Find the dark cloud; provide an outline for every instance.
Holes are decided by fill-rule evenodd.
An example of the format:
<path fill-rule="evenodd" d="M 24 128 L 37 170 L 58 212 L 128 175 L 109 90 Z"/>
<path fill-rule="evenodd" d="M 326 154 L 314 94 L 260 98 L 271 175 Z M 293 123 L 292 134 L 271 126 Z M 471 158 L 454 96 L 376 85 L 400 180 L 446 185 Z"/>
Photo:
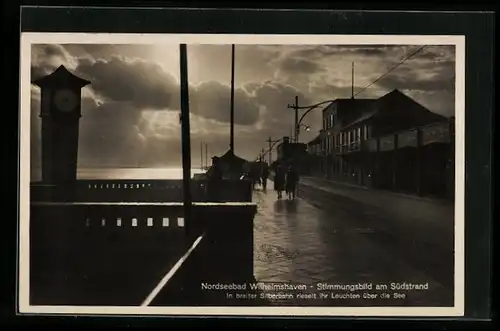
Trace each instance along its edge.
<path fill-rule="evenodd" d="M 55 44 L 41 44 L 32 46 L 32 50 L 31 55 L 32 59 L 31 64 L 31 79 L 33 80 L 48 74 L 58 67 L 62 63 L 68 63 L 69 59 L 68 54 L 63 46 Z"/>
<path fill-rule="evenodd" d="M 434 63 L 438 62 L 447 61 L 454 61 L 455 55 L 455 45 L 434 45 L 432 46 L 427 46 L 419 53 L 418 57 L 422 59 L 433 61 Z"/>
<path fill-rule="evenodd" d="M 316 84 L 311 87 L 310 94 L 317 94 L 321 95 L 328 96 L 328 99 L 347 98 L 351 97 L 352 93 L 352 86 L 344 86 L 324 83 L 322 84 Z M 359 92 L 366 87 L 362 86 L 356 85 L 358 86 L 354 86 L 354 94 Z M 368 89 L 363 91 L 363 97 L 367 97 L 373 89 Z"/>
<path fill-rule="evenodd" d="M 454 79 L 436 79 L 416 79 L 415 77 L 411 77 L 411 75 L 391 75 L 386 77 L 380 81 L 379 85 L 387 89 L 396 88 L 404 90 L 429 91 L 445 91 L 454 90 Z"/>
<path fill-rule="evenodd" d="M 119 44 L 67 44 L 63 46 L 69 53 L 77 57 L 82 57 L 108 59 L 119 54 L 124 57 L 131 58 L 145 58 L 149 54 L 151 54 L 155 46 L 153 45 L 141 45 Z"/>
<path fill-rule="evenodd" d="M 140 109 L 150 108 L 153 109 L 163 109 L 167 108 L 174 109 L 179 109 L 179 86 L 177 80 L 171 75 L 164 71 L 162 67 L 155 63 L 141 60 L 128 60 L 124 58 L 114 56 L 109 60 L 98 60 L 94 62 L 87 60 L 80 60 L 76 70 L 78 74 L 92 82 L 92 88 L 100 95 L 112 101 L 129 102 L 134 106 Z"/>
<path fill-rule="evenodd" d="M 265 110 L 261 119 L 264 130 L 269 129 L 281 134 L 288 134 L 291 126 L 293 126 L 294 116 L 294 111 L 286 106 L 289 104 L 293 104 L 295 100 L 295 96 L 299 96 L 299 104 L 304 105 L 311 104 L 312 101 L 301 92 L 292 86 L 276 82 L 268 81 L 255 89 L 254 93 L 255 97 L 261 105 L 265 107 Z"/>
<path fill-rule="evenodd" d="M 68 53 L 63 45 L 55 44 L 38 44 L 32 46 L 32 62 L 49 62 L 53 60 L 64 61 L 68 61 Z"/>
<path fill-rule="evenodd" d="M 235 82 L 238 84 L 244 84 L 256 80 L 265 80 L 269 78 L 269 74 L 273 72 L 276 68 L 273 62 L 279 57 L 282 47 L 276 47 L 265 45 L 235 45 Z M 201 81 L 214 80 L 230 84 L 231 74 L 231 45 L 188 45 L 188 52 L 189 60 L 193 59 L 196 64 L 196 69 L 197 75 Z"/>
<path fill-rule="evenodd" d="M 108 102 L 100 105 L 96 105 L 89 99 L 83 113 L 83 115 L 80 121 L 80 142 L 79 157 L 82 165 L 86 166 L 90 164 L 113 165 L 121 164 L 125 166 L 138 165 L 144 152 L 144 140 L 136 126 L 140 118 L 140 113 L 127 102 Z"/>
<path fill-rule="evenodd" d="M 388 89 L 393 89 L 395 88 L 408 90 L 427 91 L 454 91 L 455 71 L 455 62 L 447 61 L 440 65 L 432 64 L 421 66 L 421 70 L 414 70 L 413 65 L 409 64 L 399 67 L 397 71 L 386 76 L 376 83 L 379 86 Z"/>
<path fill-rule="evenodd" d="M 179 111 L 179 84 L 176 78 L 148 56 L 160 51 L 149 45 L 38 45 L 32 49 L 32 77 L 38 77 L 47 74 L 63 63 L 74 73 L 91 80 L 92 84 L 84 88 L 83 113 L 80 123 L 79 163 L 82 167 L 103 166 L 179 166 L 181 162 L 181 144 L 178 121 L 176 114 L 165 110 Z M 299 105 L 308 105 L 329 99 L 350 97 L 350 57 L 358 57 L 367 62 L 359 65 L 360 75 L 374 79 L 420 46 L 416 45 L 320 46 L 236 45 L 236 62 L 235 121 L 237 125 L 235 141 L 237 154 L 248 159 L 255 158 L 269 136 L 275 139 L 290 134 L 294 120 L 294 111 L 286 107 L 299 95 Z M 199 79 L 190 86 L 190 103 L 192 118 L 192 165 L 199 164 L 200 142 L 209 143 L 209 155 L 220 155 L 229 149 L 230 87 L 230 45 L 190 45 L 188 49 L 190 60 L 190 74 L 194 73 Z M 430 109 L 442 114 L 451 115 L 454 110 L 453 79 L 455 70 L 454 47 L 427 47 L 419 54 L 364 92 L 360 97 L 378 97 L 388 90 L 398 88 Z M 32 99 L 31 155 L 34 166 L 40 163 L 40 143 L 39 96 L 33 90 Z M 314 138 L 321 126 L 321 107 L 307 114 L 304 123 L 311 125 L 311 133 L 301 132 L 301 142 Z M 340 65 L 349 64 L 349 77 L 345 76 Z M 153 110 L 154 116 L 146 119 L 145 110 Z M 365 86 L 356 86 L 356 92 Z"/>
<path fill-rule="evenodd" d="M 367 46 L 351 45 L 319 45 L 317 46 L 311 46 L 295 51 L 293 54 L 297 56 L 301 56 L 312 59 L 320 59 L 331 56 L 386 56 L 398 52 L 405 51 L 408 46 L 404 45 L 371 45 Z"/>
<path fill-rule="evenodd" d="M 316 72 L 322 69 L 322 66 L 315 62 L 303 59 L 290 57 L 284 59 L 280 64 L 280 69 L 286 72 L 296 74 L 311 74 Z"/>
<path fill-rule="evenodd" d="M 231 101 L 230 86 L 225 85 L 214 81 L 210 81 L 199 85 L 190 89 L 190 111 L 194 114 L 202 116 L 209 119 L 214 119 L 221 122 L 230 122 L 230 111 Z M 235 89 L 234 95 L 235 123 L 245 125 L 255 124 L 259 117 L 259 113 L 258 100 L 255 99 L 243 89 Z"/>

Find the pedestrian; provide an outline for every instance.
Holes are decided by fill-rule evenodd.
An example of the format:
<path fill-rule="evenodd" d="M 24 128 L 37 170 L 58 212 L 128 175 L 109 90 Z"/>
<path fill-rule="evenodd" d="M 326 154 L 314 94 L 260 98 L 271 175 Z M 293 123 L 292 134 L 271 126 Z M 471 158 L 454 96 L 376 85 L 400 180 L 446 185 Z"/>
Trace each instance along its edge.
<path fill-rule="evenodd" d="M 267 188 L 267 181 L 269 174 L 269 168 L 266 162 L 265 164 L 264 162 L 263 167 L 261 173 L 261 177 L 263 189 L 266 190 Z"/>
<path fill-rule="evenodd" d="M 258 177 L 256 168 L 256 164 L 254 163 L 253 163 L 250 169 L 249 176 L 251 180 L 252 184 L 252 189 L 255 190 L 255 188 L 257 181 L 257 177 Z"/>
<path fill-rule="evenodd" d="M 295 169 L 291 164 L 288 168 L 286 175 L 286 192 L 289 200 L 290 199 L 295 199 L 298 179 L 298 174 Z"/>
<path fill-rule="evenodd" d="M 283 198 L 282 197 L 282 193 L 285 187 L 285 173 L 281 165 L 278 165 L 276 168 L 274 178 L 274 188 L 277 193 L 279 199 Z"/>

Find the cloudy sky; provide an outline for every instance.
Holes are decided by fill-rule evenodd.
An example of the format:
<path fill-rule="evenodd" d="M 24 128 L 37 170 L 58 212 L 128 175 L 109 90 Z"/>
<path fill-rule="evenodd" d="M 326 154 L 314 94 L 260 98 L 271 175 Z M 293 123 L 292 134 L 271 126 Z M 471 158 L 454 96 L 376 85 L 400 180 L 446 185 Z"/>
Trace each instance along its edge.
<path fill-rule="evenodd" d="M 178 119 L 180 98 L 179 83 L 179 59 L 178 46 L 52 44 L 32 46 L 31 79 L 50 73 L 62 64 L 74 73 L 91 81 L 91 85 L 83 88 L 82 115 L 80 122 L 79 167 L 128 166 L 157 167 L 177 167 L 181 165 L 181 132 Z M 265 140 L 270 136 L 274 139 L 290 134 L 294 119 L 293 110 L 287 108 L 298 94 L 300 105 L 308 105 L 326 100 L 351 97 L 351 62 L 355 63 L 355 92 L 365 87 L 421 46 L 415 45 L 388 46 L 290 45 L 236 45 L 235 78 L 235 153 L 247 159 L 254 159 L 266 144 Z M 191 138 L 193 167 L 198 167 L 200 162 L 200 142 L 207 143 L 210 156 L 224 153 L 229 147 L 229 136 L 231 57 L 231 45 L 188 45 L 188 58 L 191 106 Z M 380 97 L 396 87 L 434 112 L 447 116 L 454 116 L 454 92 L 455 54 L 453 46 L 427 46 L 423 50 L 366 90 L 359 94 L 359 98 Z M 32 163 L 36 168 L 40 161 L 40 92 L 37 87 L 31 86 L 31 149 Z M 311 132 L 301 132 L 301 142 L 311 140 L 321 128 L 321 112 L 319 108 L 308 115 L 303 122 L 311 126 Z"/>

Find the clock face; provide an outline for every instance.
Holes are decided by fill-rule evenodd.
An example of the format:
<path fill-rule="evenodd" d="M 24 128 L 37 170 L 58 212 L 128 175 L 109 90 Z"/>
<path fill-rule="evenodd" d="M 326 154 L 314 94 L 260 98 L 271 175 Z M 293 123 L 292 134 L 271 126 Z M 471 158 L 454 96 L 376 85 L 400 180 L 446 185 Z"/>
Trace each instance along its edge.
<path fill-rule="evenodd" d="M 60 90 L 55 92 L 54 100 L 55 104 L 56 107 L 60 110 L 64 112 L 69 112 L 73 110 L 77 107 L 78 99 L 77 95 L 73 91 L 68 89 L 63 89 L 65 90 Z"/>

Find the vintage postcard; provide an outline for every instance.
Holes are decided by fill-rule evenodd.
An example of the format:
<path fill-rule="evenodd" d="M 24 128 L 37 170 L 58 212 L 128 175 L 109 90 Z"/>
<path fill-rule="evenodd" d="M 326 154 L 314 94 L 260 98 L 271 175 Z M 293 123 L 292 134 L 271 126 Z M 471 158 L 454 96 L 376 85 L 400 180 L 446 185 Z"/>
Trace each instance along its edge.
<path fill-rule="evenodd" d="M 18 303 L 20 313 L 65 314 L 355 316 L 460 316 L 464 314 L 464 161 L 465 40 L 464 36 L 140 34 L 25 33 L 21 34 L 20 101 L 21 146 Z"/>

